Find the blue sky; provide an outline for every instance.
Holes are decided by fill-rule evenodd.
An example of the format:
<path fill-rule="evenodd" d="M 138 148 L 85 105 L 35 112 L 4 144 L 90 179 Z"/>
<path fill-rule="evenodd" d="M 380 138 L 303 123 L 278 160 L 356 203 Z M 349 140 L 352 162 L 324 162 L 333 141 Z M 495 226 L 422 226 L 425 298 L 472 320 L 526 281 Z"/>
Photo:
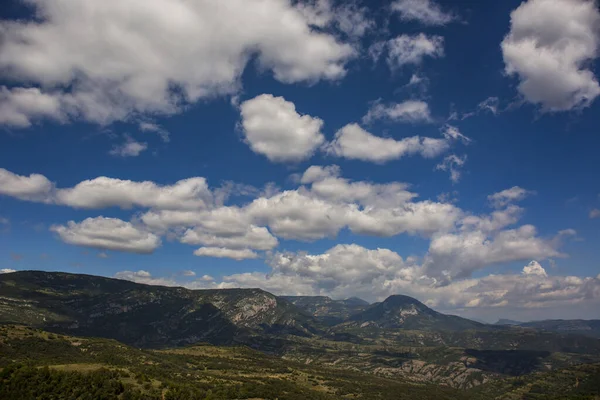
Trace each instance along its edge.
<path fill-rule="evenodd" d="M 467 1 L 290 2 L 283 0 L 217 2 L 213 0 L 181 1 L 140 1 L 32 1 L 28 4 L 13 0 L 0 11 L 0 26 L 6 37 L 0 56 L 0 270 L 40 269 L 87 273 L 190 288 L 256 286 L 284 294 L 326 294 L 338 299 L 358 295 L 375 302 L 397 292 L 412 295 L 439 309 L 477 318 L 600 317 L 599 239 L 600 201 L 598 146 L 599 89 L 597 80 L 600 15 L 597 3 L 589 0 Z"/>

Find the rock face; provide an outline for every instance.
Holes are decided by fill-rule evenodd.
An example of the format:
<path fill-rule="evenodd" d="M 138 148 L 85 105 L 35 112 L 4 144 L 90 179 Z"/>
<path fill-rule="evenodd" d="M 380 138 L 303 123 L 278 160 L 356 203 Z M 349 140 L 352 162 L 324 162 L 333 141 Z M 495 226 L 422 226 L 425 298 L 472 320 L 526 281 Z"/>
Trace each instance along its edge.
<path fill-rule="evenodd" d="M 270 333 L 309 335 L 317 331 L 314 319 L 309 315 L 292 304 L 265 291 L 257 289 L 190 290 L 181 288 L 142 285 L 131 282 L 94 276 L 31 271 L 0 275 L 0 323 L 17 323 L 72 334 L 113 338 L 128 344 L 147 347 L 185 344 L 203 341 L 220 344 L 233 343 L 249 336 Z"/>
<path fill-rule="evenodd" d="M 342 322 L 347 319 L 352 315 L 365 310 L 369 305 L 369 303 L 361 299 L 355 297 L 344 300 L 334 300 L 325 296 L 283 296 L 283 298 L 309 313 L 319 320 L 327 325 L 332 326 Z"/>
<path fill-rule="evenodd" d="M 363 311 L 350 317 L 351 324 L 363 327 L 371 326 L 382 328 L 397 328 L 417 330 L 461 331 L 475 329 L 481 329 L 486 326 L 480 323 L 456 316 L 442 314 L 431 309 L 415 299 L 407 296 L 397 295 L 388 297 L 384 302 L 374 304 Z"/>

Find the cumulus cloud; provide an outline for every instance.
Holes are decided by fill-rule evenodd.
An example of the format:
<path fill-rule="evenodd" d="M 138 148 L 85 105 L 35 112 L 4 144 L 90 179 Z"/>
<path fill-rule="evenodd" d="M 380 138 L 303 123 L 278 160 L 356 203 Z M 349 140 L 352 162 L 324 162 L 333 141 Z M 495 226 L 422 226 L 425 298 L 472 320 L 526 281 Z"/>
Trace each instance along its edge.
<path fill-rule="evenodd" d="M 460 168 L 463 167 L 467 159 L 466 155 L 460 157 L 454 154 L 452 154 L 446 157 L 445 157 L 443 161 L 436 166 L 436 170 L 448 171 L 450 175 L 450 180 L 454 183 L 459 183 L 461 176 L 461 172 Z"/>
<path fill-rule="evenodd" d="M 547 275 L 546 271 L 545 270 L 536 260 L 532 261 L 527 265 L 523 268 L 523 274 L 526 275 L 534 275 L 546 277 Z"/>
<path fill-rule="evenodd" d="M 303 174 L 300 179 L 300 183 L 305 184 L 309 184 L 315 182 L 320 181 L 326 178 L 339 177 L 341 173 L 340 167 L 336 165 L 329 166 L 310 166 Z"/>
<path fill-rule="evenodd" d="M 444 41 L 443 37 L 435 35 L 428 35 L 420 33 L 415 35 L 410 35 L 404 34 L 387 41 L 386 46 L 388 52 L 387 61 L 390 69 L 394 70 L 402 67 L 406 65 L 419 65 L 426 57 L 439 58 L 444 56 Z"/>
<path fill-rule="evenodd" d="M 270 160 L 276 162 L 298 162 L 310 157 L 324 141 L 324 135 L 320 132 L 323 125 L 323 120 L 307 115 L 300 115 L 296 110 L 294 103 L 287 101 L 282 97 L 275 97 L 269 94 L 263 94 L 242 103 L 240 107 L 242 119 L 241 124 L 246 141 L 254 152 L 264 155 Z"/>
<path fill-rule="evenodd" d="M 194 229 L 190 229 L 185 232 L 181 239 L 182 243 L 212 247 L 221 247 L 231 249 L 243 249 L 270 250 L 278 245 L 278 240 L 264 227 L 259 227 L 252 225 L 248 225 L 236 232 L 216 232 L 212 229 L 207 229 L 207 225 L 201 225 Z"/>
<path fill-rule="evenodd" d="M 153 182 L 147 181 L 140 182 L 103 177 L 99 177 L 94 179 L 83 181 L 71 188 L 59 189 L 56 194 L 55 203 L 78 208 L 103 208 L 115 206 L 127 209 L 135 206 L 142 207 L 150 207 L 160 209 L 173 209 L 178 210 L 203 209 L 212 205 L 213 199 L 212 194 L 205 179 L 200 177 L 189 178 L 179 181 L 172 185 L 159 185 Z"/>
<path fill-rule="evenodd" d="M 258 254 L 251 250 L 247 249 L 234 249 L 214 247 L 202 247 L 194 251 L 194 255 L 199 256 L 203 256 L 221 258 L 229 258 L 240 261 L 246 259 L 253 259 L 258 258 Z"/>
<path fill-rule="evenodd" d="M 405 21 L 417 21 L 425 25 L 430 25 L 434 26 L 445 25 L 457 19 L 457 18 L 454 14 L 444 11 L 438 4 L 431 0 L 395 0 L 391 6 L 393 11 L 400 13 L 400 18 Z"/>
<path fill-rule="evenodd" d="M 23 176 L 15 174 L 5 169 L 0 168 L 0 195 L 10 196 L 22 200 L 37 202 L 51 202 L 54 190 L 54 184 L 48 180 L 45 176 L 38 174 L 32 174 L 28 176 Z"/>
<path fill-rule="evenodd" d="M 375 183 L 344 178 L 339 166 L 310 166 L 299 178 L 300 186 L 294 190 L 253 192 L 254 199 L 247 203 L 233 206 L 223 204 L 224 197 L 211 190 L 203 178 L 192 178 L 163 186 L 150 182 L 135 182 L 103 177 L 80 183 L 71 188 L 61 190 L 50 183 L 50 190 L 33 190 L 39 200 L 79 208 L 103 208 L 117 206 L 124 208 L 146 208 L 150 210 L 135 215 L 131 222 L 101 217 L 51 227 L 63 241 L 72 244 L 110 250 L 149 253 L 161 245 L 161 235 L 194 246 L 201 246 L 196 255 L 241 259 L 258 257 L 260 252 L 273 250 L 279 245 L 279 238 L 306 241 L 335 237 L 341 230 L 347 229 L 354 234 L 387 237 L 402 234 L 417 235 L 432 240 L 422 268 L 440 284 L 468 276 L 474 271 L 495 263 L 563 256 L 559 250 L 563 237 L 574 234 L 571 230 L 561 231 L 556 237 L 547 239 L 538 237 L 535 227 L 527 225 L 510 229 L 506 228 L 517 223 L 524 210 L 512 204 L 530 193 L 518 187 L 490 195 L 489 202 L 497 208 L 489 215 L 473 215 L 445 201 L 419 200 L 408 184 L 400 182 Z M 31 193 L 21 181 L 30 182 L 31 178 L 6 174 L 12 195 L 31 199 Z"/>
<path fill-rule="evenodd" d="M 520 201 L 531 195 L 535 194 L 535 192 L 527 190 L 517 186 L 513 187 L 493 194 L 488 196 L 488 200 L 493 207 L 498 208 L 504 207 L 508 204 Z"/>
<path fill-rule="evenodd" d="M 0 125 L 4 124 L 12 127 L 21 128 L 29 127 L 36 118 L 49 118 L 60 122 L 65 120 L 66 116 L 61 107 L 61 102 L 59 97 L 53 94 L 43 93 L 39 88 L 15 88 L 9 89 L 3 85 L 0 89 Z"/>
<path fill-rule="evenodd" d="M 475 271 L 494 264 L 531 259 L 542 259 L 565 256 L 557 249 L 558 245 L 556 240 L 540 238 L 535 227 L 531 225 L 524 225 L 518 228 L 489 233 L 479 230 L 469 230 L 457 233 L 447 233 L 434 235 L 430 243 L 428 252 L 424 260 L 424 268 L 427 275 L 440 279 L 443 284 L 453 280 L 468 277 Z"/>
<path fill-rule="evenodd" d="M 430 110 L 428 104 L 422 101 L 416 100 L 409 100 L 401 103 L 396 103 L 385 105 L 379 102 L 375 102 L 371 107 L 368 112 L 363 118 L 363 123 L 368 123 L 377 120 L 388 120 L 396 122 L 407 122 L 411 123 L 428 122 L 432 121 Z"/>
<path fill-rule="evenodd" d="M 435 157 L 444 152 L 450 147 L 446 140 L 433 138 L 415 136 L 397 140 L 390 138 L 383 138 L 375 136 L 365 130 L 357 124 L 348 124 L 339 130 L 335 135 L 333 141 L 327 144 L 326 151 L 330 154 L 340 157 L 380 163 L 402 158 L 404 156 L 418 154 L 424 157 L 429 158 Z"/>
<path fill-rule="evenodd" d="M 488 215 L 479 216 L 475 215 L 466 215 L 461 221 L 461 228 L 463 231 L 470 230 L 480 231 L 486 233 L 492 233 L 509 226 L 516 224 L 522 216 L 524 209 L 514 205 L 508 205 L 505 209 L 497 210 Z"/>
<path fill-rule="evenodd" d="M 600 218 L 600 209 L 592 209 L 589 214 L 589 218 L 593 219 L 596 218 Z"/>
<path fill-rule="evenodd" d="M 518 88 L 524 99 L 531 103 L 538 104 L 546 111 L 562 111 L 589 106 L 600 93 L 600 87 L 597 79 L 589 66 L 598 56 L 600 21 L 600 14 L 595 0 L 527 0 L 512 12 L 510 30 L 502 42 L 501 46 L 507 74 L 518 76 L 520 82 Z"/>
<path fill-rule="evenodd" d="M 70 220 L 66 225 L 55 225 L 51 226 L 50 230 L 58 234 L 59 238 L 66 243 L 74 245 L 94 248 L 104 250 L 110 250 L 143 254 L 148 254 L 154 252 L 161 244 L 160 238 L 140 227 L 135 226 L 131 223 L 114 218 L 97 217 L 95 218 L 88 218 L 79 223 Z"/>
<path fill-rule="evenodd" d="M 143 207 L 170 210 L 195 210 L 204 209 L 214 206 L 218 200 L 216 195 L 209 188 L 205 178 L 195 177 L 181 180 L 172 185 L 161 185 L 148 181 L 140 182 L 103 177 L 83 181 L 70 188 L 58 188 L 45 176 L 37 174 L 32 174 L 28 176 L 18 175 L 0 168 L 0 195 L 10 196 L 23 200 L 69 206 L 76 208 L 94 209 L 112 207 L 120 207 L 126 209 L 134 207 Z"/>
<path fill-rule="evenodd" d="M 0 51 L 0 67 L 14 81 L 38 84 L 44 91 L 35 95 L 35 103 L 3 98 L 0 106 L 2 121 L 17 126 L 28 126 L 32 118 L 45 116 L 56 117 L 63 114 L 102 124 L 125 119 L 137 114 L 172 114 L 199 99 L 234 93 L 241 87 L 240 78 L 248 62 L 253 59 L 262 70 L 270 71 L 279 82 L 290 83 L 340 79 L 346 74 L 346 62 L 357 54 L 352 44 L 342 42 L 332 34 L 315 28 L 315 24 L 294 4 L 286 0 L 237 0 L 225 2 L 217 0 L 174 1 L 158 0 L 144 1 L 142 6 L 138 0 L 86 1 L 34 0 L 29 3 L 34 9 L 37 18 L 0 22 L 3 35 L 3 45 Z M 354 30 L 357 35 L 364 29 L 353 25 L 360 19 L 353 18 L 352 9 L 346 8 L 346 17 L 338 19 L 337 26 Z"/>
<path fill-rule="evenodd" d="M 136 157 L 140 155 L 143 151 L 147 150 L 148 146 L 146 142 L 138 142 L 130 137 L 126 137 L 126 139 L 123 143 L 116 145 L 110 150 L 109 154 L 114 156 L 121 157 Z"/>

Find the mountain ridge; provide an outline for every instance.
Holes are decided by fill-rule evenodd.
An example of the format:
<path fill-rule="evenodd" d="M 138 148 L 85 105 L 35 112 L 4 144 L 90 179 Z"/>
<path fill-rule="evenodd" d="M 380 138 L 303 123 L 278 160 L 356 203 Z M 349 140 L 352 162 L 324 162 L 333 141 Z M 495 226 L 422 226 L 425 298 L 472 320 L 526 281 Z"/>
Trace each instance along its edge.
<path fill-rule="evenodd" d="M 190 343 L 206 340 L 215 343 L 233 343 L 245 336 L 268 333 L 292 333 L 298 335 L 309 335 L 320 330 L 313 317 L 287 301 L 261 289 L 221 289 L 193 290 L 177 287 L 146 285 L 123 280 L 80 274 L 54 273 L 39 271 L 21 271 L 13 273 L 0 275 L 0 323 L 23 323 L 27 325 L 79 334 L 94 334 L 117 339 L 126 343 L 151 347 L 169 344 Z"/>

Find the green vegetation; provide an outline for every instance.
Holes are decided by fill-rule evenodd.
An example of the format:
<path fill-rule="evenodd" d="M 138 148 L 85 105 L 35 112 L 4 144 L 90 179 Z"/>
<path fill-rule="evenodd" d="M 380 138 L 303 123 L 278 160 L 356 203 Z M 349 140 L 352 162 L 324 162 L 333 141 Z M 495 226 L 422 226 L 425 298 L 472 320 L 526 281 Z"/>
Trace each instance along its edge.
<path fill-rule="evenodd" d="M 2 326 L 0 330 L 0 399 L 54 398 L 93 399 L 157 399 L 164 395 L 166 399 L 262 399 L 319 400 L 344 398 L 379 399 L 456 399 L 459 391 L 433 385 L 415 385 L 401 381 L 385 379 L 353 372 L 306 365 L 283 360 L 245 347 L 220 347 L 205 345 L 159 350 L 139 350 L 109 339 L 81 338 L 55 334 L 21 326 Z M 93 397 L 87 397 L 86 390 L 91 384 L 94 388 Z"/>
<path fill-rule="evenodd" d="M 383 302 L 368 306 L 358 299 L 335 301 L 325 297 L 298 297 L 280 298 L 258 289 L 194 290 L 143 285 L 112 279 L 82 275 L 27 271 L 0 275 L 0 398 L 87 399 L 86 387 L 93 386 L 92 398 L 145 399 L 457 399 L 535 399 L 539 398 L 590 399 L 599 396 L 600 340 L 591 337 L 516 326 L 491 326 L 439 313 L 407 296 L 393 296 Z"/>

